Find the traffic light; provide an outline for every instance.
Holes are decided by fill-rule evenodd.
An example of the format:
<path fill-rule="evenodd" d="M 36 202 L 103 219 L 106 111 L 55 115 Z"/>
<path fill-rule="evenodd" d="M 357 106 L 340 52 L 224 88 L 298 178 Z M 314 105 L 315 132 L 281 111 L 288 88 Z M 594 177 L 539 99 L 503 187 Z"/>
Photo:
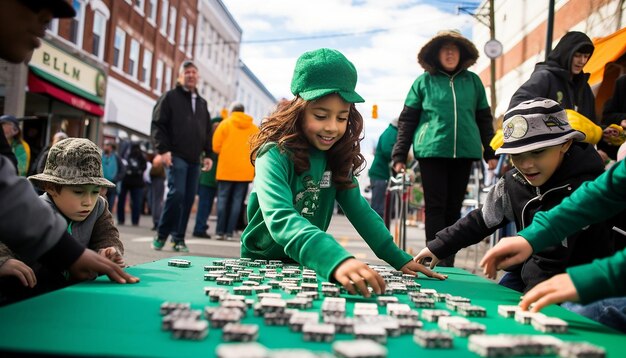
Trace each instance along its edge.
<path fill-rule="evenodd" d="M 372 117 L 373 119 L 377 119 L 378 117 L 378 107 L 375 103 L 372 107 Z"/>

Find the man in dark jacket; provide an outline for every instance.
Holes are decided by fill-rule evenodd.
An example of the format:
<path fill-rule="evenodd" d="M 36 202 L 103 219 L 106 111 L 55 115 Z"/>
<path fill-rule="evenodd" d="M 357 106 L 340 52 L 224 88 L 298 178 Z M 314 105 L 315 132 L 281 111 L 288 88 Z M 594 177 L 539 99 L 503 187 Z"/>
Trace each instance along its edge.
<path fill-rule="evenodd" d="M 161 156 L 166 169 L 168 185 L 169 189 L 152 247 L 156 250 L 161 250 L 170 234 L 172 235 L 173 249 L 176 251 L 189 252 L 184 240 L 187 224 L 197 189 L 200 171 L 200 161 L 203 154 L 203 168 L 207 170 L 212 166 L 212 161 L 208 156 L 211 152 L 211 131 L 210 116 L 207 103 L 197 92 L 198 70 L 194 63 L 190 61 L 184 61 L 179 72 L 179 82 L 175 88 L 167 92 L 158 100 L 153 112 L 152 129 L 152 135 L 157 151 Z"/>
<path fill-rule="evenodd" d="M 3 155 L 0 155 L 0 230 L 2 242 L 28 263 L 38 260 L 42 263 L 62 269 L 68 269 L 74 279 L 92 279 L 99 273 L 107 274 L 111 279 L 121 283 L 133 283 L 139 280 L 124 272 L 113 262 L 90 250 L 86 249 L 66 232 L 67 222 L 59 215 L 54 214 L 50 207 L 39 199 L 26 179 L 17 177 L 14 164 Z M 40 43 L 39 37 L 43 37 L 47 25 L 55 17 L 59 18 L 75 16 L 75 12 L 70 4 L 63 0 L 35 1 L 2 0 L 0 4 L 0 58 L 13 63 L 23 62 Z M 26 284 L 32 287 L 35 283 L 32 276 Z M 35 221 L 37 225 L 26 225 Z"/>

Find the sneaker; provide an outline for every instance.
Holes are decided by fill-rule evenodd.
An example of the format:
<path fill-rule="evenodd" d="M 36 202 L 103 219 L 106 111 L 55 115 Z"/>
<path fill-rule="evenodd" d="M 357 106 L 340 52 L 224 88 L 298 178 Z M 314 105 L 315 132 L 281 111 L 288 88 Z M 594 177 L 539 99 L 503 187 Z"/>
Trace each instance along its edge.
<path fill-rule="evenodd" d="M 208 233 L 204 232 L 200 232 L 198 233 L 193 233 L 192 236 L 195 237 L 200 238 L 211 239 L 211 237 Z"/>
<path fill-rule="evenodd" d="M 226 236 L 225 240 L 228 241 L 232 241 L 233 239 L 233 237 L 231 236 Z"/>
<path fill-rule="evenodd" d="M 222 234 L 216 234 L 215 239 L 218 240 L 224 240 L 225 236 Z"/>
<path fill-rule="evenodd" d="M 160 239 L 157 235 L 153 240 L 151 247 L 155 250 L 160 251 L 163 247 L 165 245 L 166 239 Z"/>
<path fill-rule="evenodd" d="M 172 243 L 172 247 L 174 251 L 179 252 L 189 252 L 189 250 L 185 243 L 183 242 L 179 242 L 177 243 Z"/>

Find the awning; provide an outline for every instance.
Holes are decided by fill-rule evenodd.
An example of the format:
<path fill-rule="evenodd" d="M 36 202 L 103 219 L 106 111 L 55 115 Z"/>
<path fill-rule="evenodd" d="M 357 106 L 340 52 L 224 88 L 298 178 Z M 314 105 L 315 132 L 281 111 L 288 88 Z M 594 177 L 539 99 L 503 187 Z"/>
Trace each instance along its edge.
<path fill-rule="evenodd" d="M 36 76 L 29 71 L 28 78 L 28 87 L 30 92 L 37 93 L 45 93 L 55 98 L 72 106 L 94 115 L 101 117 L 104 115 L 104 107 L 66 91 Z"/>
<path fill-rule="evenodd" d="M 591 74 L 589 81 L 590 87 L 599 84 L 604 79 L 605 65 L 618 59 L 626 52 L 626 28 L 624 28 L 608 36 L 600 38 L 593 39 L 593 41 L 595 48 L 592 56 L 584 68 L 584 71 Z"/>

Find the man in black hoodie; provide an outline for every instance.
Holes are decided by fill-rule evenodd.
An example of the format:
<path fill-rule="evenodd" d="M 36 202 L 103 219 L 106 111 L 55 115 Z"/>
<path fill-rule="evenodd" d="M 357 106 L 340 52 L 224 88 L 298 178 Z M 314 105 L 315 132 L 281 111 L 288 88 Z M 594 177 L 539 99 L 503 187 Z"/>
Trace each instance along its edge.
<path fill-rule="evenodd" d="M 189 251 L 184 241 L 187 224 L 199 182 L 201 156 L 204 155 L 202 170 L 210 170 L 213 161 L 207 156 L 212 152 L 210 116 L 207 103 L 197 92 L 198 70 L 194 63 L 190 61 L 184 61 L 181 65 L 177 87 L 167 92 L 158 100 L 153 112 L 152 127 L 152 135 L 157 151 L 161 156 L 166 169 L 167 180 L 169 189 L 157 229 L 157 233 L 152 243 L 152 249 L 161 250 L 170 234 L 172 237 L 172 247 L 174 251 L 185 252 Z"/>
<path fill-rule="evenodd" d="M 591 40 L 586 34 L 576 31 L 572 31 L 565 34 L 548 56 L 548 61 L 537 63 L 531 77 L 513 95 L 509 104 L 508 109 L 512 108 L 524 101 L 539 97 L 551 99 L 559 103 L 562 108 L 576 111 L 599 125 L 596 115 L 594 95 L 588 83 L 590 74 L 583 72 L 583 68 L 594 52 L 594 46 Z M 606 153 L 610 146 L 602 139 L 598 144 L 598 152 L 605 162 L 610 158 Z"/>

